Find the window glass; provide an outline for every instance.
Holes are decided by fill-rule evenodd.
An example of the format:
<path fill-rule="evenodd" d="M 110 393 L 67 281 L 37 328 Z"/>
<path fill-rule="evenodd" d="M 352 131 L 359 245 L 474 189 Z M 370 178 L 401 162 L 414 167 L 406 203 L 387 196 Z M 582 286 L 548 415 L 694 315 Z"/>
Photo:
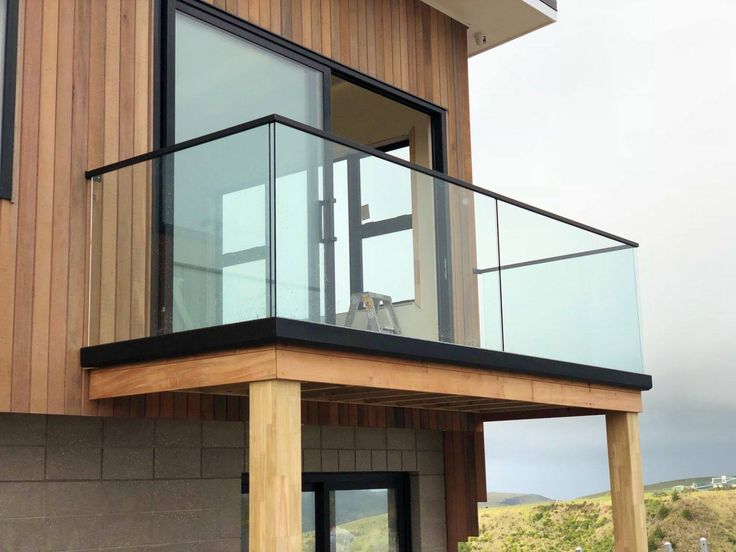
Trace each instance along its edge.
<path fill-rule="evenodd" d="M 330 534 L 330 552 L 350 552 L 356 550 L 398 552 L 398 529 L 395 491 L 391 489 L 368 489 L 366 490 L 348 490 L 332 492 L 330 498 L 331 513 Z"/>
<path fill-rule="evenodd" d="M 176 14 L 175 112 L 175 140 L 179 142 L 271 114 L 279 114 L 316 127 L 322 128 L 322 73 L 250 42 L 181 13 Z"/>
<path fill-rule="evenodd" d="M 266 198 L 267 190 L 264 183 L 251 187 L 224 194 L 222 198 L 222 215 L 223 219 L 222 254 L 232 253 L 266 245 Z"/>
<path fill-rule="evenodd" d="M 377 157 L 365 157 L 360 160 L 361 205 L 362 209 L 361 214 L 362 222 L 372 222 L 391 218 L 412 213 L 412 206 L 411 171 L 405 167 L 389 162 Z M 389 154 L 394 155 L 393 151 Z"/>
<path fill-rule="evenodd" d="M 413 300 L 415 296 L 415 279 L 413 245 L 413 231 L 411 229 L 363 239 L 363 277 L 364 291 L 390 296 L 393 303 L 401 301 Z"/>

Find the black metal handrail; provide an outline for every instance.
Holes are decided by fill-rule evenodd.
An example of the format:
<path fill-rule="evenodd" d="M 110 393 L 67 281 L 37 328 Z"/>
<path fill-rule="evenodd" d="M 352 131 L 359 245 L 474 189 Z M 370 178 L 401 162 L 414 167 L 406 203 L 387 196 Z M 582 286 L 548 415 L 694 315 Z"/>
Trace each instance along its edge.
<path fill-rule="evenodd" d="M 605 231 L 480 187 L 440 172 L 398 158 L 378 150 L 339 136 L 327 131 L 321 130 L 280 115 L 272 114 L 169 146 L 161 148 L 85 172 L 85 178 L 90 179 L 143 162 L 148 161 L 249 130 L 270 124 L 280 124 L 350 148 L 435 178 L 515 206 L 621 243 L 630 247 L 639 247 L 638 243 Z"/>

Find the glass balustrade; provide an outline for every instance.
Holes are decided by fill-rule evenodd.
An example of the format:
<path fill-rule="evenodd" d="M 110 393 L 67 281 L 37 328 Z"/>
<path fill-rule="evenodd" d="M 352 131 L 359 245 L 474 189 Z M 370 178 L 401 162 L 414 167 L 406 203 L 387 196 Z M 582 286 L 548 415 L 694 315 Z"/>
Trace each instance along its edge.
<path fill-rule="evenodd" d="M 323 132 L 278 118 L 269 118 L 260 123 L 196 140 L 185 147 L 155 152 L 138 160 L 91 172 L 89 303 L 89 341 L 91 345 L 274 317 L 488 349 L 635 372 L 642 372 L 637 303 L 635 244 L 557 217 L 374 151 L 350 145 Z"/>

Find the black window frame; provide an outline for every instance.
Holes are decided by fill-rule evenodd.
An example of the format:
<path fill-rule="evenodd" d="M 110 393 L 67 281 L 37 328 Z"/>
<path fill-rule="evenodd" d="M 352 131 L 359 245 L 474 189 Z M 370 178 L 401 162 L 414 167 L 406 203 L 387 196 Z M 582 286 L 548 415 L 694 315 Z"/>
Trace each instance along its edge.
<path fill-rule="evenodd" d="M 424 99 L 363 73 L 278 35 L 201 0 L 156 0 L 154 44 L 154 117 L 153 140 L 156 149 L 174 145 L 175 138 L 175 14 L 179 11 L 292 60 L 323 72 L 323 131 L 331 131 L 331 95 L 332 75 L 426 114 L 431 118 L 432 169 L 446 175 L 447 159 L 446 128 L 446 109 Z M 154 176 L 154 182 L 161 183 L 153 194 L 152 217 L 152 257 L 160 260 L 151 263 L 151 280 L 159 285 L 152 288 L 151 307 L 151 333 L 164 334 L 171 331 L 170 323 L 173 312 L 173 299 L 165 278 L 160 277 L 167 269 L 168 256 L 173 261 L 173 228 L 166 222 L 172 218 L 161 210 L 172 203 L 164 200 L 172 194 L 166 183 L 171 179 L 166 177 L 174 172 L 171 163 L 163 162 L 158 170 L 162 174 Z M 436 238 L 436 262 L 439 334 L 440 341 L 450 342 L 454 341 L 454 317 L 452 301 L 452 273 L 446 268 L 452 263 L 449 221 L 449 198 L 446 186 L 436 182 L 434 191 Z M 329 323 L 334 323 L 335 313 L 328 309 L 325 316 Z M 330 220 L 326 220 L 325 235 L 332 236 Z M 325 247 L 334 247 L 333 241 L 325 240 Z"/>
<path fill-rule="evenodd" d="M 330 491 L 356 490 L 386 489 L 395 491 L 398 540 L 399 552 L 412 552 L 411 531 L 411 515 L 410 474 L 406 472 L 303 472 L 302 476 L 302 492 L 315 492 L 315 547 L 317 552 L 330 552 Z M 241 496 L 249 493 L 249 473 L 244 473 L 241 477 Z"/>
<path fill-rule="evenodd" d="M 19 0 L 7 0 L 6 9 L 5 48 L 2 71 L 3 75 L 2 106 L 2 127 L 0 131 L 1 142 L 0 147 L 0 199 L 13 200 L 13 158 L 14 150 L 15 106 L 18 46 Z"/>

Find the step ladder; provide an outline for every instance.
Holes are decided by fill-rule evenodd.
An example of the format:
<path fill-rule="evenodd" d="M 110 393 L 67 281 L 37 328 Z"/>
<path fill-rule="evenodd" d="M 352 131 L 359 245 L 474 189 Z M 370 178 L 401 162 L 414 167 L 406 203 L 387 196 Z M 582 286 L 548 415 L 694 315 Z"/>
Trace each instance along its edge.
<path fill-rule="evenodd" d="M 375 332 L 396 335 L 401 335 L 401 329 L 393 305 L 392 300 L 390 296 L 369 292 L 356 292 L 351 294 L 351 301 L 345 324 L 346 327 L 354 328 L 356 315 L 359 310 L 364 310 L 367 315 L 367 329 Z M 380 313 L 385 313 L 387 320 L 382 321 Z"/>

